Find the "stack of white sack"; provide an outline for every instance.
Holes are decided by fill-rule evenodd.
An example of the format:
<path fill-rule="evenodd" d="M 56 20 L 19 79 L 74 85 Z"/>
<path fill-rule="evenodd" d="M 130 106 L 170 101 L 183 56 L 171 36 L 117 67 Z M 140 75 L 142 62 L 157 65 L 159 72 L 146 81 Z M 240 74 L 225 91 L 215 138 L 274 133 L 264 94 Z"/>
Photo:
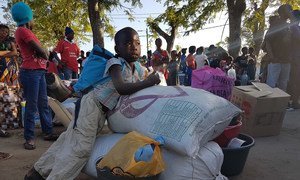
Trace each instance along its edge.
<path fill-rule="evenodd" d="M 221 148 L 214 142 L 208 142 L 197 152 L 195 158 L 192 158 L 188 156 L 183 156 L 178 154 L 173 151 L 162 148 L 163 156 L 166 165 L 166 169 L 160 174 L 159 179 L 164 180 L 185 180 L 189 179 L 200 180 L 227 180 L 227 178 L 220 173 L 221 167 L 223 160 L 223 154 Z M 92 152 L 90 158 L 85 166 L 82 171 L 92 177 L 97 178 L 97 172 L 96 165 L 124 135 L 125 134 L 118 134 L 114 134 L 104 135 L 97 138 Z"/>
<path fill-rule="evenodd" d="M 132 131 L 136 131 L 149 137 L 154 138 L 161 135 L 165 140 L 165 144 L 166 148 L 173 150 L 181 154 L 191 157 L 196 157 L 200 147 L 204 146 L 207 142 L 212 140 L 224 131 L 234 117 L 241 113 L 241 110 L 225 99 L 204 90 L 181 86 L 155 86 L 141 90 L 129 96 L 121 96 L 117 105 L 113 111 L 108 112 L 108 123 L 111 130 L 118 133 L 127 133 Z"/>

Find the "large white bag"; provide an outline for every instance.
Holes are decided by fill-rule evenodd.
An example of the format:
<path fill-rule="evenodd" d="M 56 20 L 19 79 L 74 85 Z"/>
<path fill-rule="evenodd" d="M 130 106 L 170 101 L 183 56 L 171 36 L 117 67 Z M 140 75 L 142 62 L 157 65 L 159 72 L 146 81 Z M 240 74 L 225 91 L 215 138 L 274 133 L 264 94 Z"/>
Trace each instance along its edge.
<path fill-rule="evenodd" d="M 73 117 L 75 117 L 75 103 L 77 102 L 78 98 L 77 98 L 71 97 L 73 98 L 69 98 L 64 101 L 63 103 L 62 101 L 62 104 L 69 112 L 72 116 Z"/>
<path fill-rule="evenodd" d="M 188 156 L 182 156 L 176 153 L 166 149 L 162 148 L 164 161 L 165 161 L 166 167 L 165 171 L 161 174 L 159 179 L 166 180 L 172 179 L 173 180 L 199 179 L 200 180 L 226 180 L 227 178 L 220 173 L 221 167 L 223 160 L 223 154 L 221 148 L 214 142 L 207 142 L 199 151 L 196 156 L 196 158 L 192 158 Z M 109 134 L 97 138 L 93 149 L 90 158 L 85 166 L 82 171 L 83 172 L 95 178 L 97 177 L 96 163 L 106 155 L 112 147 L 125 135 L 123 134 Z"/>
<path fill-rule="evenodd" d="M 188 155 L 194 158 L 199 148 L 222 133 L 234 116 L 238 115 L 242 111 L 225 99 L 212 94 L 204 90 L 181 86 L 154 86 L 140 91 L 130 96 L 121 96 L 116 108 L 108 113 L 108 123 L 112 131 L 120 133 L 127 133 L 133 131 L 137 131 L 149 137 L 154 138 L 159 135 L 163 136 L 166 142 L 166 146 L 184 155 Z"/>
<path fill-rule="evenodd" d="M 119 134 L 116 133 L 112 134 L 102 135 L 98 137 L 97 138 L 95 142 L 94 147 L 92 151 L 89 159 L 82 171 L 90 176 L 91 176 L 96 178 L 97 176 L 96 163 L 106 155 L 112 148 L 124 135 L 125 134 Z"/>
<path fill-rule="evenodd" d="M 165 161 L 166 166 L 166 170 L 160 175 L 159 179 L 164 180 L 185 180 L 189 179 L 198 180 L 227 180 L 227 177 L 223 176 L 220 172 L 224 157 L 222 150 L 217 143 L 211 141 L 201 147 L 195 158 L 180 155 L 174 151 L 163 149 L 163 157 Z"/>
<path fill-rule="evenodd" d="M 68 127 L 68 126 L 72 119 L 73 118 L 71 113 L 57 100 L 53 98 L 49 97 L 48 98 L 48 104 L 55 114 L 54 120 L 58 120 L 60 122 L 65 126 L 63 127 Z"/>

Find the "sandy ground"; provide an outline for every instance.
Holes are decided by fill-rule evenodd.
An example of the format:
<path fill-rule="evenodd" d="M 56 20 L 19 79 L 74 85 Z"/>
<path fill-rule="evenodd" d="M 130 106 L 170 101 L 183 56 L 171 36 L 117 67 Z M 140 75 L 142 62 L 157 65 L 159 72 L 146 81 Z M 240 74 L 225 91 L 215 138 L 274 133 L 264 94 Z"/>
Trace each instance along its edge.
<path fill-rule="evenodd" d="M 231 180 L 262 180 L 260 179 L 269 180 L 300 180 L 300 174 L 299 164 L 300 160 L 300 110 L 295 111 L 288 111 L 286 115 L 280 136 L 257 138 L 255 140 L 255 146 L 251 149 L 245 166 L 243 172 L 239 175 L 234 177 L 230 177 Z M 12 158 L 5 160 L 0 160 L 0 180 L 19 180 L 23 179 L 26 172 L 31 168 L 33 164 L 40 156 L 51 144 L 51 142 L 43 141 L 41 135 L 40 129 L 37 129 L 37 143 L 36 141 L 37 148 L 33 151 L 23 150 L 23 138 L 22 129 L 8 131 L 13 135 L 9 138 L 0 138 L 0 152 L 7 152 L 13 154 Z M 80 180 L 93 179 L 81 173 L 77 179 Z M 56 132 L 61 132 L 65 129 L 61 127 L 55 127 Z"/>

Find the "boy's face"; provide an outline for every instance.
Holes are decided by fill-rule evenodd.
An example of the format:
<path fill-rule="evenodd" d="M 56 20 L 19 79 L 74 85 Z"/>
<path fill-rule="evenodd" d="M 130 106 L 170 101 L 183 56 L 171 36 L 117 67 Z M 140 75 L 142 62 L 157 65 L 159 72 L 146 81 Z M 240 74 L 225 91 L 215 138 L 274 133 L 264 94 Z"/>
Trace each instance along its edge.
<path fill-rule="evenodd" d="M 242 51 L 243 54 L 248 54 L 248 49 L 247 48 L 243 48 Z"/>
<path fill-rule="evenodd" d="M 2 39 L 6 38 L 9 34 L 9 30 L 6 28 L 1 28 L 0 31 L 0 39 Z"/>
<path fill-rule="evenodd" d="M 162 40 L 161 39 L 157 39 L 155 42 L 155 43 L 157 47 L 157 48 L 161 48 L 162 44 Z"/>
<path fill-rule="evenodd" d="M 70 33 L 66 35 L 67 39 L 69 40 L 73 40 L 74 38 L 74 33 Z"/>
<path fill-rule="evenodd" d="M 119 43 L 116 45 L 115 49 L 118 55 L 123 58 L 128 62 L 132 62 L 136 61 L 140 57 L 141 51 L 141 47 L 139 37 L 137 33 L 135 32 L 131 32 L 131 34 L 127 35 L 123 34 L 120 39 Z"/>
<path fill-rule="evenodd" d="M 177 52 L 176 51 L 172 51 L 171 54 L 171 56 L 172 60 L 176 60 L 177 56 Z"/>

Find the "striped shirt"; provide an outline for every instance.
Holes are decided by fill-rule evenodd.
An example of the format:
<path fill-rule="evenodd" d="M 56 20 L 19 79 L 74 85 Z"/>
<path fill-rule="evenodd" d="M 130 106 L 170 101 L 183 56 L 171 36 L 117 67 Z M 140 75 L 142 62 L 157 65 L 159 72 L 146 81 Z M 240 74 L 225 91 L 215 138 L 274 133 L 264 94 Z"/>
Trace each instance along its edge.
<path fill-rule="evenodd" d="M 124 59 L 119 57 L 120 58 L 112 58 L 109 60 L 107 62 L 106 68 L 104 73 L 104 77 L 110 76 L 109 75 L 109 68 L 113 65 L 117 65 L 115 64 L 122 66 L 122 73 L 123 81 L 126 83 L 134 83 L 143 80 L 144 74 L 143 70 L 140 65 L 139 62 L 135 62 L 135 69 L 133 73 L 132 74 L 132 70 L 130 66 Z M 97 102 L 98 101 L 109 109 L 111 110 L 117 105 L 120 95 L 115 88 L 113 83 L 111 79 L 110 80 L 104 83 L 105 84 L 100 84 L 95 87 L 93 91 L 94 91 Z"/>

